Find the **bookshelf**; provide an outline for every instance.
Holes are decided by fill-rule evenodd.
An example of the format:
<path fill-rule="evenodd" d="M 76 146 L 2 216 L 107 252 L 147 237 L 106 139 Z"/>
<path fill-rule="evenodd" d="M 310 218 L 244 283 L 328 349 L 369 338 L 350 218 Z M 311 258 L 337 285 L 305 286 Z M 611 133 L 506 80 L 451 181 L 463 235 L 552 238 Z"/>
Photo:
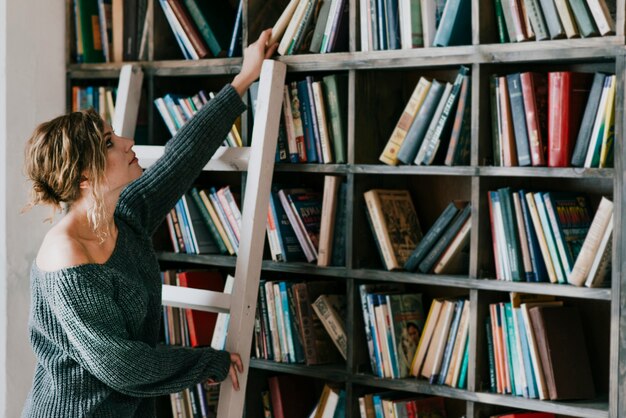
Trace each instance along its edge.
<path fill-rule="evenodd" d="M 616 35 L 608 37 L 499 44 L 492 0 L 466 0 L 472 2 L 472 45 L 442 48 L 360 52 L 358 0 L 349 0 L 349 52 L 299 55 L 276 58 L 288 65 L 288 81 L 313 75 L 348 74 L 347 164 L 275 164 L 274 179 L 283 182 L 294 178 L 321 191 L 324 174 L 343 175 L 347 183 L 346 266 L 324 268 L 305 263 L 279 263 L 271 261 L 267 247 L 261 278 L 286 280 L 335 279 L 345 285 L 348 307 L 346 323 L 349 340 L 346 364 L 311 367 L 252 359 L 246 409 L 246 417 L 262 417 L 259 389 L 272 374 L 288 373 L 341 383 L 347 391 L 347 417 L 359 417 L 357 397 L 366 392 L 386 390 L 444 396 L 449 416 L 480 418 L 512 409 L 536 410 L 577 417 L 615 418 L 626 415 L 626 315 L 621 307 L 626 305 L 626 282 L 621 275 L 626 254 L 626 235 L 620 231 L 626 212 L 622 204 L 626 191 L 623 173 L 626 162 L 624 112 L 626 80 L 626 0 L 608 0 L 615 11 Z M 533 167 L 491 167 L 492 148 L 488 78 L 493 74 L 525 70 L 607 71 L 617 75 L 614 169 L 593 169 Z M 610 288 L 593 289 L 543 283 L 496 281 L 486 191 L 505 186 L 542 190 L 575 190 L 589 193 L 594 209 L 601 195 L 612 197 L 615 205 L 612 283 Z M 563 402 L 542 401 L 488 392 L 489 378 L 485 332 L 482 325 L 490 303 L 506 300 L 511 291 L 559 296 L 579 307 L 586 315 L 585 324 L 599 396 L 591 401 Z M 470 366 L 466 390 L 433 385 L 413 378 L 391 380 L 375 377 L 370 373 L 357 285 L 375 282 L 398 282 L 424 293 L 426 308 L 431 298 L 441 296 L 468 296 L 471 310 L 469 340 Z M 411 193 L 423 230 L 427 230 L 450 199 L 465 199 L 472 203 L 469 274 L 463 276 L 431 275 L 384 271 L 365 214 L 363 192 L 373 188 L 407 188 Z M 471 69 L 471 154 L 469 166 L 385 166 L 377 160 L 420 75 L 451 81 L 461 64 Z M 168 137 L 167 130 L 151 101 L 165 92 L 193 93 L 200 88 L 219 88 L 240 70 L 241 58 L 220 58 L 195 61 L 184 61 L 157 1 L 153 9 L 153 35 L 148 42 L 148 60 L 139 62 L 145 72 L 142 110 L 139 119 L 147 134 L 141 145 L 163 145 Z M 67 59 L 68 104 L 71 99 L 71 86 L 93 83 L 114 85 L 122 64 L 78 64 L 73 62 L 72 0 L 67 1 L 68 40 Z M 245 0 L 243 4 L 243 47 L 257 38 L 262 29 L 272 26 L 289 0 Z M 206 265 L 232 272 L 236 258 L 226 256 L 177 254 L 165 250 L 158 255 L 164 267 L 198 268 Z M 244 185 L 245 175 L 242 167 L 219 167 L 202 175 L 198 183 Z M 252 123 L 249 111 L 242 116 L 243 142 L 249 141 Z M 148 149 L 138 155 L 150 159 L 153 151 Z"/>

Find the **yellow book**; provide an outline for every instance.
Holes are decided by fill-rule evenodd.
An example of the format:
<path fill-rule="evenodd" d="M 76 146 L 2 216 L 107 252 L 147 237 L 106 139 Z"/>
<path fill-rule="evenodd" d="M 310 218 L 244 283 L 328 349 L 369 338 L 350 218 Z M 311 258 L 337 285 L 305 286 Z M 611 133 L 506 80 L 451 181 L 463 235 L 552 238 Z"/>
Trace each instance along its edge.
<path fill-rule="evenodd" d="M 605 168 L 610 148 L 613 146 L 614 138 L 614 125 L 615 107 L 616 81 L 616 76 L 612 75 L 611 87 L 608 92 L 603 133 L 599 164 L 599 168 Z"/>
<path fill-rule="evenodd" d="M 211 217 L 217 229 L 219 234 L 227 249 L 230 255 L 234 255 L 235 251 L 214 208 L 204 190 L 200 190 L 199 194 Z"/>
<path fill-rule="evenodd" d="M 403 112 L 382 153 L 379 158 L 380 161 L 389 165 L 398 165 L 397 154 L 415 117 L 421 106 L 425 98 L 432 83 L 423 77 L 419 81 L 410 98 Z"/>

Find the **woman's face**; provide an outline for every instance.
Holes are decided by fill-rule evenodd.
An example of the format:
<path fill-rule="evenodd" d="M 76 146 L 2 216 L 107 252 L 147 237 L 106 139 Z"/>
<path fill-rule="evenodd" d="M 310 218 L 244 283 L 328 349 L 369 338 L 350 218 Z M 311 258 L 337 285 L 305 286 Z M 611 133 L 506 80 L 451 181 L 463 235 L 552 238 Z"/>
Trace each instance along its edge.
<path fill-rule="evenodd" d="M 107 185 L 109 191 L 120 189 L 141 176 L 143 170 L 139 165 L 135 153 L 131 150 L 134 144 L 134 140 L 118 136 L 113 132 L 109 124 L 105 122 L 104 139 L 106 142 L 107 150 L 105 174 Z"/>

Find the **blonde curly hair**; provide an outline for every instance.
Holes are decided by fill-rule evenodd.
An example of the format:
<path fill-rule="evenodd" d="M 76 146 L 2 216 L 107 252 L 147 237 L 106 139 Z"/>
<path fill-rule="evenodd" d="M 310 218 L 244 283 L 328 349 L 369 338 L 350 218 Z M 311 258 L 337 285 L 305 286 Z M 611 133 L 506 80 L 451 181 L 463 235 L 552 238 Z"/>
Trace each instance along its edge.
<path fill-rule="evenodd" d="M 62 211 L 64 204 L 69 211 L 72 205 L 81 195 L 80 182 L 88 178 L 93 204 L 88 213 L 88 221 L 96 234 L 102 242 L 109 233 L 105 220 L 106 210 L 102 188 L 106 181 L 105 174 L 107 147 L 103 136 L 104 130 L 104 121 L 94 109 L 70 113 L 40 124 L 35 130 L 27 142 L 25 150 L 25 172 L 32 185 L 30 201 L 25 208 L 26 211 L 36 205 L 52 206 L 52 215 L 46 220 L 51 222 L 55 214 Z"/>

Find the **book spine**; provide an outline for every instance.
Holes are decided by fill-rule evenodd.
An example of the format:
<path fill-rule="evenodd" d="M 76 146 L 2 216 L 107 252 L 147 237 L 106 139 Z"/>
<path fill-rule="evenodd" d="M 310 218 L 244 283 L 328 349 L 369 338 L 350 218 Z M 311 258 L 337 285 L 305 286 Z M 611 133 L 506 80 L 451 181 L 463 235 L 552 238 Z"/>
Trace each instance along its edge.
<path fill-rule="evenodd" d="M 485 320 L 485 327 L 487 343 L 488 356 L 490 389 L 489 391 L 492 393 L 496 393 L 497 389 L 496 382 L 495 357 L 494 352 L 493 337 L 492 332 L 491 319 L 488 315 Z"/>
<path fill-rule="evenodd" d="M 526 118 L 522 93 L 522 88 L 519 73 L 514 73 L 506 76 L 513 124 L 515 141 L 519 166 L 527 166 L 531 165 L 531 159 L 528 135 L 526 125 Z"/>
<path fill-rule="evenodd" d="M 238 5 L 235 23 L 234 26 L 227 54 L 229 58 L 235 57 L 241 55 L 241 50 L 243 19 L 243 0 L 240 0 Z"/>
<path fill-rule="evenodd" d="M 556 246 L 554 233 L 551 227 L 543 200 L 542 193 L 538 192 L 533 194 L 542 229 L 544 233 L 547 244 L 549 250 L 549 254 L 553 264 L 558 283 L 566 283 L 566 275 L 564 275 L 563 267 L 558 255 Z"/>
<path fill-rule="evenodd" d="M 296 137 L 296 133 L 293 115 L 292 114 L 292 100 L 291 100 L 288 86 L 284 86 L 283 108 L 284 124 L 287 136 L 287 140 L 290 162 L 295 163 L 299 161 L 299 152 Z"/>
<path fill-rule="evenodd" d="M 535 34 L 535 40 L 540 41 L 550 39 L 547 25 L 544 19 L 543 13 L 540 5 L 538 0 L 524 0 L 524 4 L 530 20 L 533 29 Z"/>
<path fill-rule="evenodd" d="M 546 22 L 551 39 L 557 39 L 565 37 L 565 33 L 557 12 L 554 0 L 539 0 Z"/>
<path fill-rule="evenodd" d="M 330 133 L 328 129 L 328 123 L 324 101 L 322 90 L 321 82 L 317 81 L 312 83 L 312 88 L 315 104 L 316 114 L 318 122 L 320 137 L 320 142 L 323 159 L 325 164 L 333 163 L 332 147 L 331 142 Z"/>
<path fill-rule="evenodd" d="M 597 36 L 599 33 L 592 16 L 588 8 L 585 0 L 569 0 L 569 4 L 571 5 L 571 10 L 575 18 L 577 25 L 580 30 L 582 36 L 585 37 Z"/>
<path fill-rule="evenodd" d="M 346 150 L 345 152 L 347 134 L 345 121 L 347 110 L 345 105 L 347 100 L 347 77 L 339 75 L 331 75 L 323 78 L 324 95 L 326 99 L 328 113 L 329 117 L 332 136 L 334 156 L 336 164 L 342 164 L 346 163 Z"/>
<path fill-rule="evenodd" d="M 344 326 L 340 317 L 330 303 L 325 295 L 322 295 L 313 302 L 312 306 L 327 331 L 344 359 L 347 359 L 347 339 Z"/>
<path fill-rule="evenodd" d="M 306 142 L 307 162 L 313 163 L 318 161 L 318 157 L 312 118 L 312 110 L 309 103 L 309 97 L 306 79 L 297 83 L 298 98 L 300 107 L 300 113 L 302 120 L 304 137 Z"/>
<path fill-rule="evenodd" d="M 224 254 L 229 253 L 225 245 L 222 240 L 220 235 L 215 225 L 196 188 L 191 188 L 191 196 L 194 202 L 198 208 L 203 220 L 210 232 L 214 242 L 216 243 L 221 253 Z"/>
<path fill-rule="evenodd" d="M 278 320 L 276 313 L 276 308 L 273 282 L 267 281 L 265 285 L 269 326 L 269 331 L 271 336 L 273 359 L 276 362 L 282 362 L 283 357 L 279 335 Z"/>
<path fill-rule="evenodd" d="M 303 127 L 302 116 L 300 112 L 300 100 L 298 96 L 297 82 L 293 82 L 290 84 L 291 112 L 293 120 L 293 126 L 298 157 L 298 162 L 307 162 L 307 153 Z"/>
<path fill-rule="evenodd" d="M 197 0 L 183 0 L 184 3 L 189 13 L 200 33 L 204 41 L 210 50 L 212 55 L 215 57 L 221 56 L 223 51 L 213 31 L 204 15 L 198 6 Z"/>

